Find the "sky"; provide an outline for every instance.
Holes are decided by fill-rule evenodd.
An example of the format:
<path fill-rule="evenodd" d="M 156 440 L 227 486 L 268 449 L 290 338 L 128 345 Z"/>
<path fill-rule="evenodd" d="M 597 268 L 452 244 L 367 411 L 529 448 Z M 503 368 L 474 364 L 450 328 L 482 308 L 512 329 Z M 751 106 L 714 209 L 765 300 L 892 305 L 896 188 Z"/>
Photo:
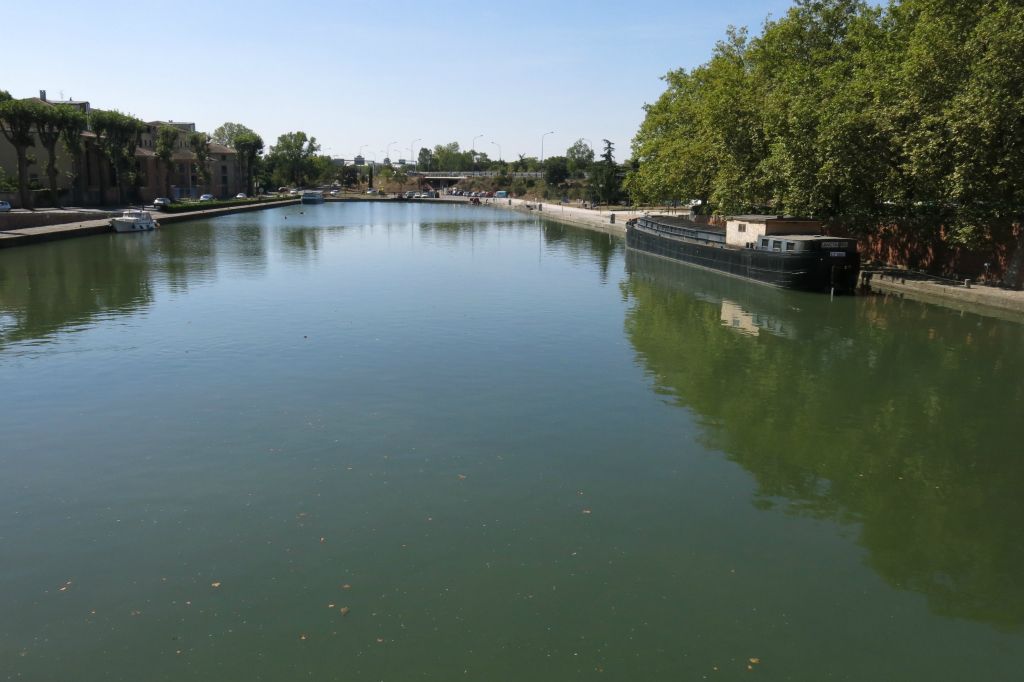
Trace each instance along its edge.
<path fill-rule="evenodd" d="M 561 155 L 578 138 L 599 149 L 604 138 L 614 142 L 617 160 L 628 159 L 631 140 L 643 118 L 643 104 L 655 101 L 665 89 L 661 77 L 670 70 L 695 67 L 707 61 L 729 25 L 746 26 L 756 35 L 767 17 L 781 17 L 793 0 L 564 0 L 505 2 L 446 0 L 440 2 L 313 0 L 179 2 L 50 0 L 44 7 L 24 0 L 10 0 L 4 11 L 3 65 L 0 86 L 21 99 L 46 90 L 48 99 L 88 100 L 93 107 L 118 110 L 146 120 L 190 121 L 209 133 L 226 121 L 244 124 L 259 133 L 270 147 L 281 133 L 301 130 L 317 139 L 323 152 L 335 157 L 404 158 L 421 148 L 452 142 L 509 160 L 519 156 Z"/>

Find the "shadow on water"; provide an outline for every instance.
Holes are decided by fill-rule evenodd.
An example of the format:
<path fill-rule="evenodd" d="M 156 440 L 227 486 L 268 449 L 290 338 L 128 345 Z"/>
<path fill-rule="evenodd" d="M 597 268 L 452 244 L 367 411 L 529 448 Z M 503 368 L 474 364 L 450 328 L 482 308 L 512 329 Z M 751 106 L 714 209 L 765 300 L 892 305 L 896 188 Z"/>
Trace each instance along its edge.
<path fill-rule="evenodd" d="M 545 243 L 550 246 L 556 245 L 564 249 L 570 258 L 577 259 L 584 256 L 598 264 L 602 283 L 607 283 L 609 266 L 614 256 L 624 250 L 624 239 L 607 233 L 567 225 L 549 220 L 543 220 L 541 224 Z"/>
<path fill-rule="evenodd" d="M 147 256 L 148 247 L 139 240 L 111 237 L 91 239 L 86 253 L 68 247 L 69 243 L 47 244 L 12 250 L 0 259 L 0 348 L 8 343 L 48 337 L 61 330 L 80 326 L 99 316 L 125 314 L 150 304 L 153 299 L 151 264 Z M 129 235 L 146 238 L 152 235 Z"/>
<path fill-rule="evenodd" d="M 628 251 L 623 289 L 632 304 L 624 326 L 640 363 L 650 374 L 658 391 L 702 418 L 705 442 L 745 468 L 757 482 L 754 506 L 839 522 L 857 530 L 870 566 L 893 586 L 925 595 L 932 610 L 942 615 L 987 622 L 1001 629 L 1018 630 L 1024 625 L 1024 583 L 1019 577 L 1024 561 L 1024 459 L 1020 455 L 1024 401 L 1024 326 L 980 317 L 962 316 L 923 304 L 879 297 L 837 299 L 770 289 Z"/>

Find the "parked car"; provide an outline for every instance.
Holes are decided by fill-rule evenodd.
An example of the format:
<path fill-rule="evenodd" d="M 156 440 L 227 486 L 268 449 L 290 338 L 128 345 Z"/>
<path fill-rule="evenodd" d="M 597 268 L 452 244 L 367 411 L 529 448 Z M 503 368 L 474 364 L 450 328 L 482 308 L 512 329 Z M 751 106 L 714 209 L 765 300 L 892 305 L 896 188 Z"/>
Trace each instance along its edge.
<path fill-rule="evenodd" d="M 172 202 L 171 203 L 171 199 L 164 197 L 157 197 L 153 202 L 154 209 L 161 210 L 170 206 Z"/>
<path fill-rule="evenodd" d="M 0 200 L 0 212 L 7 212 L 11 210 L 11 204 L 4 200 Z"/>
<path fill-rule="evenodd" d="M 204 202 L 209 201 L 213 201 L 215 197 L 211 194 L 204 194 L 200 196 L 199 201 Z"/>
<path fill-rule="evenodd" d="M 240 193 L 236 194 L 235 199 L 246 199 L 248 198 L 246 194 L 244 193 Z"/>

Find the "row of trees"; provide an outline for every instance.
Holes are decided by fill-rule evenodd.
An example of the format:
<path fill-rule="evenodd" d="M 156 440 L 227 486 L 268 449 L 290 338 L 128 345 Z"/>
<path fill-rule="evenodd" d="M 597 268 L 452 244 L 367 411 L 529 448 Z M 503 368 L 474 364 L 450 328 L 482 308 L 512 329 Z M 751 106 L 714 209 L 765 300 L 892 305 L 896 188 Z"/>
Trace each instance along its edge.
<path fill-rule="evenodd" d="M 6 91 L 0 90 L 0 132 L 15 149 L 17 161 L 17 181 L 22 205 L 31 207 L 32 203 L 29 188 L 29 167 L 34 160 L 30 157 L 29 149 L 35 146 L 37 131 L 39 141 L 46 150 L 48 155 L 46 168 L 51 194 L 57 196 L 57 173 L 56 160 L 58 143 L 63 141 L 66 147 L 78 151 L 81 147 L 81 133 L 86 129 L 87 123 L 86 115 L 79 109 L 70 105 L 50 106 L 38 100 L 16 100 Z M 76 161 L 80 155 L 74 154 Z"/>
<path fill-rule="evenodd" d="M 1020 221 L 1024 197 L 1024 7 L 1015 0 L 890 0 L 884 8 L 859 0 L 798 0 L 782 19 L 766 22 L 760 35 L 751 38 L 745 30 L 730 30 L 707 63 L 691 70 L 679 69 L 664 76 L 668 87 L 658 101 L 646 107 L 646 117 L 632 145 L 638 169 L 627 177 L 627 188 L 638 203 L 680 198 L 700 200 L 711 212 L 734 213 L 760 209 L 821 217 L 864 234 L 884 223 L 898 222 L 902 229 L 933 235 L 941 229 L 944 240 L 974 247 L 1010 234 L 998 228 Z"/>
<path fill-rule="evenodd" d="M 112 170 L 118 192 L 119 203 L 125 203 L 128 189 L 136 185 L 140 179 L 135 157 L 146 124 L 138 118 L 116 111 L 93 109 L 87 114 L 76 106 L 64 103 L 51 103 L 35 99 L 16 100 L 7 91 L 0 91 L 0 132 L 15 149 L 17 161 L 17 185 L 22 205 L 27 208 L 33 208 L 29 169 L 36 160 L 29 152 L 39 143 L 47 153 L 46 170 L 51 200 L 59 205 L 57 156 L 59 143 L 69 156 L 72 165 L 70 173 L 74 202 L 81 202 L 82 161 L 85 149 L 83 132 L 90 129 L 95 135 L 91 142 L 100 156 L 106 160 Z M 182 131 L 170 125 L 163 125 L 157 130 L 154 153 L 163 172 L 165 185 L 169 193 L 173 154 Z M 203 132 L 188 133 L 187 143 L 194 156 L 194 170 L 204 183 L 209 182 L 209 140 Z M 108 174 L 101 171 L 98 175 L 101 197 L 106 198 L 108 186 Z"/>

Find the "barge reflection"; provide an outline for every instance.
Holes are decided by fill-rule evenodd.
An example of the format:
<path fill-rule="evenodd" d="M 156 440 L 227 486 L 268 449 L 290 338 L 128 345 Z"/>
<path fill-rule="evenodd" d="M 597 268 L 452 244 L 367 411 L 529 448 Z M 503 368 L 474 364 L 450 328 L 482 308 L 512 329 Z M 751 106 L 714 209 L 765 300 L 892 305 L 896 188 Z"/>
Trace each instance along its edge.
<path fill-rule="evenodd" d="M 827 296 L 773 290 L 627 250 L 624 289 L 632 304 L 624 326 L 640 362 L 654 376 L 659 391 L 702 418 L 707 443 L 747 470 L 756 480 L 755 506 L 830 520 L 854 530 L 872 568 L 893 586 L 925 594 L 935 613 L 987 622 L 1002 629 L 1019 630 L 1024 624 L 1024 583 L 1019 578 L 1024 552 L 1019 529 L 1024 523 L 1024 459 L 1018 455 L 1024 432 L 1020 416 L 1024 411 L 1024 357 L 1020 325 L 956 313 L 908 301 L 875 297 L 829 300 Z"/>

